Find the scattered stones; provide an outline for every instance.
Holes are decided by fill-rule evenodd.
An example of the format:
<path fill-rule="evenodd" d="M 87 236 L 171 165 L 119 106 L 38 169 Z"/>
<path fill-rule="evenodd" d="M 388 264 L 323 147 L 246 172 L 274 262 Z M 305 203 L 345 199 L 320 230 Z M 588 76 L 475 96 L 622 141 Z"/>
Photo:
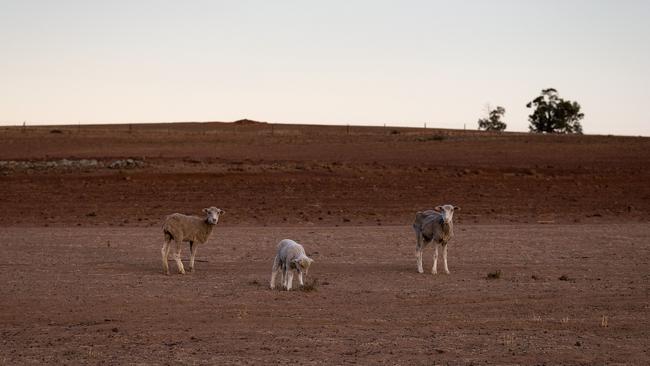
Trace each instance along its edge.
<path fill-rule="evenodd" d="M 0 161 L 0 169 L 7 170 L 23 170 L 34 169 L 38 170 L 64 168 L 85 168 L 100 167 L 101 163 L 94 159 L 82 159 L 78 160 L 60 159 L 62 160 L 40 161 Z"/>
<path fill-rule="evenodd" d="M 4 161 L 0 161 L 0 172 L 6 174 L 17 171 L 30 170 L 44 170 L 59 169 L 63 170 L 70 169 L 107 168 L 114 169 L 132 169 L 141 167 L 145 165 L 144 161 L 132 159 L 122 159 L 113 161 L 109 163 L 96 160 L 97 159 L 82 159 L 74 160 L 65 158 L 58 160 L 32 161 L 16 161 L 12 160 Z"/>
<path fill-rule="evenodd" d="M 132 159 L 124 159 L 120 160 L 116 160 L 112 162 L 108 165 L 108 168 L 113 169 L 131 169 L 140 167 L 144 165 L 145 164 L 141 161 Z"/>

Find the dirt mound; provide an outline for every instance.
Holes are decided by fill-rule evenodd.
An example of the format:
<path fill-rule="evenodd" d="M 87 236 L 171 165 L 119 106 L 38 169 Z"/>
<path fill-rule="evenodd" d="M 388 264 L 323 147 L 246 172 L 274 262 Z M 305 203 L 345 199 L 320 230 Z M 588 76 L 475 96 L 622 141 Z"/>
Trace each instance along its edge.
<path fill-rule="evenodd" d="M 254 125 L 267 124 L 267 122 L 264 122 L 247 119 L 241 119 L 233 122 L 231 123 L 238 125 Z"/>

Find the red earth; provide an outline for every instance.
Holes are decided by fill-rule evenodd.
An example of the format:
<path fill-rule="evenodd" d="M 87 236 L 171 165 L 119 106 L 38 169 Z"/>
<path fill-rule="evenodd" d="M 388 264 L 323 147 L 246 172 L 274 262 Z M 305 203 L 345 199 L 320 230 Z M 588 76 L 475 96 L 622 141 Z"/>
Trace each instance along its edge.
<path fill-rule="evenodd" d="M 649 364 L 649 334 L 650 139 L 641 137 L 542 135 L 423 129 L 280 125 L 249 122 L 234 124 L 216 123 L 0 128 L 0 250 L 3 270 L 0 274 L 0 364 L 262 364 L 281 363 L 314 364 Z M 197 272 L 185 275 L 161 275 L 162 217 L 173 212 L 196 214 L 209 205 L 227 210 L 210 240 L 199 249 Z M 415 270 L 414 235 L 410 226 L 415 212 L 446 202 L 463 207 L 455 216 L 456 235 L 450 243 L 450 275 L 417 274 Z M 315 281 L 311 291 L 285 292 L 267 289 L 275 244 L 285 237 L 302 242 L 315 261 L 308 280 Z M 431 267 L 431 248 L 425 254 L 425 265 Z"/>

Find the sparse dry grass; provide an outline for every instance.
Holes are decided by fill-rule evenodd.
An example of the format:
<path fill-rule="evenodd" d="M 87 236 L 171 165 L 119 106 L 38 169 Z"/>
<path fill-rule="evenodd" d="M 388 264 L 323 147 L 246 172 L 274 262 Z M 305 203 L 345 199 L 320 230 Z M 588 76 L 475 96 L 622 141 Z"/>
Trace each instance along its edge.
<path fill-rule="evenodd" d="M 603 327 L 608 327 L 608 317 L 609 316 L 603 315 L 601 319 L 601 321 L 600 326 Z"/>
<path fill-rule="evenodd" d="M 499 269 L 496 270 L 492 272 L 489 272 L 486 277 L 488 279 L 500 279 L 502 275 L 502 271 Z"/>

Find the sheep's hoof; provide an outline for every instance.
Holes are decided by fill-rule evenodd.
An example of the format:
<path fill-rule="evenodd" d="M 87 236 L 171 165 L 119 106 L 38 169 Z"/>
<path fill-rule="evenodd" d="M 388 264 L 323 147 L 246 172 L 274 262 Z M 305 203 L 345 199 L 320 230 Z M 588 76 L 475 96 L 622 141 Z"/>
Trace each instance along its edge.
<path fill-rule="evenodd" d="M 437 271 L 432 271 L 432 273 L 431 271 L 432 275 L 437 275 Z"/>
<path fill-rule="evenodd" d="M 450 273 L 450 271 L 446 270 L 445 273 L 447 275 L 451 274 Z"/>
<path fill-rule="evenodd" d="M 418 269 L 417 272 L 420 273 L 424 273 L 423 269 Z"/>

